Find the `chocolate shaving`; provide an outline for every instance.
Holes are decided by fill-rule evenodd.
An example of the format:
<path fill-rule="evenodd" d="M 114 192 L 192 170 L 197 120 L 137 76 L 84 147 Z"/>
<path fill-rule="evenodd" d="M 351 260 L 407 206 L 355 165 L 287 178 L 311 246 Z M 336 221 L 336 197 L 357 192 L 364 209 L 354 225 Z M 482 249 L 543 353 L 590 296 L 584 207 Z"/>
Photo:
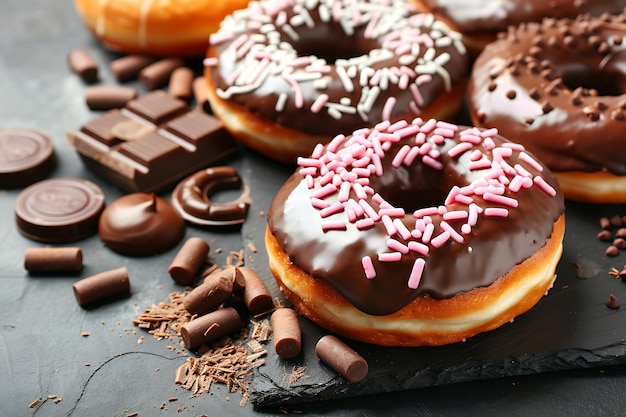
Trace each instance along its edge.
<path fill-rule="evenodd" d="M 175 340 L 180 336 L 180 329 L 183 325 L 191 320 L 193 316 L 183 307 L 183 300 L 189 291 L 183 292 L 174 292 L 169 295 L 169 301 L 159 303 L 158 305 L 153 305 L 142 313 L 137 319 L 133 320 L 133 325 L 146 330 L 158 340 L 164 339 Z"/>

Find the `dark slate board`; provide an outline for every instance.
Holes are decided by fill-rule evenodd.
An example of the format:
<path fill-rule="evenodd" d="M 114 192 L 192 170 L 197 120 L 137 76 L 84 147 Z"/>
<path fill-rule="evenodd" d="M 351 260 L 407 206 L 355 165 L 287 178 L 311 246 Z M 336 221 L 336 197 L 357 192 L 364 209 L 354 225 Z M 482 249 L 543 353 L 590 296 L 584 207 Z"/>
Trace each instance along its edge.
<path fill-rule="evenodd" d="M 44 245 L 24 239 L 14 227 L 13 205 L 19 190 L 1 190 L 0 199 L 0 416 L 125 416 L 136 411 L 139 416 L 278 416 L 291 413 L 319 416 L 517 416 L 626 415 L 626 367 L 624 363 L 624 307 L 616 311 L 607 309 L 602 302 L 612 291 L 626 304 L 626 285 L 606 274 L 612 266 L 620 269 L 626 261 L 626 254 L 606 260 L 603 245 L 595 239 L 600 214 L 626 213 L 626 206 L 602 207 L 568 204 L 568 224 L 565 252 L 556 286 L 537 308 L 498 331 L 476 337 L 463 344 L 439 348 L 389 349 L 354 344 L 369 361 L 372 371 L 367 381 L 350 385 L 315 359 L 313 348 L 322 331 L 303 318 L 304 348 L 302 357 L 284 362 L 269 353 L 266 364 L 255 374 L 253 399 L 257 406 L 239 407 L 240 394 L 230 394 L 218 385 L 207 395 L 194 397 L 173 383 L 173 374 L 186 357 L 167 348 L 169 341 L 158 341 L 131 325 L 138 312 L 179 289 L 165 272 L 178 247 L 156 257 L 128 258 L 107 250 L 96 235 L 77 243 L 83 250 L 86 265 L 79 274 L 64 276 L 29 276 L 21 265 L 25 248 Z M 103 49 L 82 26 L 71 2 L 3 0 L 0 15 L 0 127 L 33 127 L 52 135 L 60 163 L 52 176 L 86 178 L 103 187 L 109 202 L 123 194 L 85 169 L 76 154 L 65 144 L 65 134 L 95 116 L 83 103 L 85 84 L 67 69 L 66 53 L 73 48 L 86 48 L 101 65 L 101 84 L 116 85 L 106 66 L 115 55 Z M 248 220 L 240 230 L 219 231 L 187 227 L 186 236 L 201 236 L 211 244 L 216 262 L 223 263 L 228 252 L 253 243 L 259 252 L 246 251 L 246 263 L 255 268 L 278 295 L 263 249 L 264 215 L 272 195 L 293 170 L 244 151 L 230 162 L 251 185 L 253 201 Z M 118 266 L 127 266 L 131 277 L 132 295 L 89 309 L 79 308 L 70 288 L 75 280 Z M 305 377 L 289 387 L 287 375 L 297 365 L 306 365 Z M 40 396 L 43 402 L 32 409 L 27 405 Z M 56 395 L 62 400 L 56 404 L 48 395 Z"/>

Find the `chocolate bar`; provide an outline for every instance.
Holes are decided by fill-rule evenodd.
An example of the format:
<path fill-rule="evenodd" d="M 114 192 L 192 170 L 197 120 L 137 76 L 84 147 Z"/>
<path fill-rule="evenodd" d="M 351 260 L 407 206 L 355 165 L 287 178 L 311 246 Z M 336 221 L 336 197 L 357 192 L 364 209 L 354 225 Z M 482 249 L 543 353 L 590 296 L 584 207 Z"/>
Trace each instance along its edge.
<path fill-rule="evenodd" d="M 197 171 L 234 155 L 237 150 L 236 143 L 226 131 L 220 121 L 214 117 L 199 111 L 192 111 L 184 101 L 175 98 L 160 90 L 156 90 L 139 98 L 129 101 L 124 108 L 111 110 L 88 122 L 75 132 L 68 132 L 67 141 L 78 153 L 86 167 L 127 192 L 160 192 L 174 185 L 183 178 Z"/>

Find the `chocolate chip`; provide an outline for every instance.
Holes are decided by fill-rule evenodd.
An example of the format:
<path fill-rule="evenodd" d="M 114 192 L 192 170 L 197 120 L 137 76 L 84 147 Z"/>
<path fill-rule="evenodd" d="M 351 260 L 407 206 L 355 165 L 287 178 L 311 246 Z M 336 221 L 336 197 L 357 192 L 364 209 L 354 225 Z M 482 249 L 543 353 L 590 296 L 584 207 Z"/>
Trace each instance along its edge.
<path fill-rule="evenodd" d="M 626 247 L 626 240 L 622 238 L 617 238 L 613 240 L 613 246 L 617 247 L 619 249 L 625 249 Z"/>
<path fill-rule="evenodd" d="M 619 250 L 616 246 L 612 245 L 605 250 L 605 254 L 608 256 L 616 256 L 619 254 Z"/>
<path fill-rule="evenodd" d="M 619 308 L 620 306 L 619 300 L 617 298 L 614 294 L 610 294 L 606 301 L 605 300 L 605 304 L 608 308 L 615 309 Z"/>
<path fill-rule="evenodd" d="M 611 225 L 617 227 L 621 227 L 622 225 L 622 219 L 620 215 L 614 215 L 609 219 Z"/>
<path fill-rule="evenodd" d="M 554 109 L 552 105 L 549 102 L 545 101 L 542 104 L 542 110 L 545 115 Z"/>
<path fill-rule="evenodd" d="M 507 90 L 506 96 L 507 98 L 512 100 L 513 99 L 516 97 L 516 93 L 515 90 L 509 90 L 508 92 Z"/>
<path fill-rule="evenodd" d="M 611 232 L 608 230 L 602 230 L 597 234 L 597 238 L 602 241 L 611 241 L 613 237 L 612 236 Z"/>
<path fill-rule="evenodd" d="M 616 231 L 615 236 L 615 237 L 622 238 L 626 238 L 626 228 L 620 228 Z"/>
<path fill-rule="evenodd" d="M 600 227 L 603 229 L 608 229 L 611 227 L 611 223 L 609 218 L 607 217 L 602 217 L 599 219 Z"/>

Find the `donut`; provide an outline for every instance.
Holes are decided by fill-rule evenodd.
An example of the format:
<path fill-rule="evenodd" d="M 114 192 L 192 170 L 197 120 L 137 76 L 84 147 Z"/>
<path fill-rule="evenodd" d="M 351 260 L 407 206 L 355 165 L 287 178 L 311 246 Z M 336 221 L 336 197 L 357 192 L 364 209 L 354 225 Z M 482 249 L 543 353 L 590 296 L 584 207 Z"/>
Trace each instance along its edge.
<path fill-rule="evenodd" d="M 334 334 L 363 342 L 386 346 L 434 346 L 458 342 L 509 322 L 535 305 L 553 285 L 556 267 L 561 255 L 565 223 L 563 195 L 555 178 L 549 170 L 521 145 L 511 142 L 497 134 L 497 130 L 460 126 L 432 119 L 427 121 L 417 118 L 412 121 L 382 122 L 372 128 L 362 128 L 347 136 L 339 134 L 325 146 L 317 146 L 311 156 L 298 158 L 299 167 L 277 192 L 269 207 L 265 239 L 270 268 L 282 293 L 302 314 Z"/>
<path fill-rule="evenodd" d="M 114 51 L 129 54 L 142 54 L 158 56 L 202 56 L 205 52 L 208 37 L 217 30 L 222 19 L 233 11 L 247 6 L 249 0 L 75 0 L 75 6 L 85 25 L 102 43 L 105 47 Z"/>
<path fill-rule="evenodd" d="M 409 0 L 418 10 L 434 14 L 436 18 L 445 22 L 453 29 L 463 34 L 463 40 L 471 56 L 477 56 L 486 45 L 496 40 L 498 33 L 505 31 L 511 26 L 516 26 L 525 22 L 539 22 L 546 17 L 555 18 L 574 18 L 582 14 L 589 14 L 598 16 L 604 13 L 621 13 L 626 7 L 626 2 L 622 0 L 597 0 L 589 1 L 567 0 L 554 0 L 550 1 L 540 0 L 524 1 L 517 0 Z"/>
<path fill-rule="evenodd" d="M 626 41 L 626 14 L 596 18 L 586 15 L 571 19 L 546 19 L 539 23 L 522 24 L 485 48 L 475 62 L 468 87 L 468 107 L 473 124 L 480 127 L 497 127 L 502 135 L 525 146 L 555 173 L 566 199 L 595 203 L 626 203 L 626 142 L 623 138 L 626 127 Z"/>
<path fill-rule="evenodd" d="M 317 143 L 326 143 L 338 133 L 350 131 L 386 120 L 392 121 L 419 116 L 425 118 L 451 118 L 461 107 L 467 76 L 467 59 L 460 35 L 428 14 L 416 14 L 405 0 L 333 0 L 305 1 L 261 0 L 227 17 L 216 34 L 211 36 L 205 64 L 205 76 L 211 109 L 235 138 L 253 150 L 280 162 L 295 164 L 297 157 L 309 155 Z"/>

